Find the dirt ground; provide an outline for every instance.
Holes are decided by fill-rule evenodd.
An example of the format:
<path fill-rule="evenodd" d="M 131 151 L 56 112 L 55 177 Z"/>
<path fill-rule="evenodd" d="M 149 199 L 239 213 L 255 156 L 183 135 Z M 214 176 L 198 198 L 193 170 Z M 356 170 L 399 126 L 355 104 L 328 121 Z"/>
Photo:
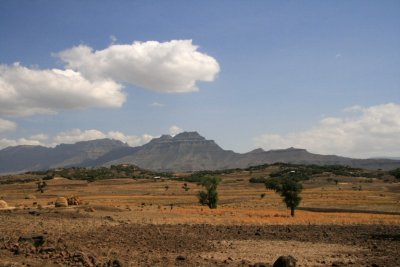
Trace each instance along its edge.
<path fill-rule="evenodd" d="M 261 262 L 268 266 L 281 255 L 293 255 L 298 261 L 297 266 L 400 266 L 400 226 L 396 225 L 238 225 L 183 224 L 169 225 L 145 224 L 133 224 L 115 220 L 111 215 L 100 218 L 93 218 L 89 213 L 79 213 L 67 209 L 33 213 L 26 210 L 0 213 L 0 266 L 157 266 L 251 266 Z"/>
<path fill-rule="evenodd" d="M 270 266 L 281 255 L 291 255 L 297 259 L 297 266 L 400 266 L 400 204 L 399 184 L 380 181 L 369 183 L 344 179 L 337 185 L 316 180 L 304 185 L 302 208 L 314 208 L 319 211 L 328 211 L 335 208 L 334 212 L 318 212 L 299 209 L 293 219 L 279 197 L 271 191 L 266 191 L 262 184 L 248 184 L 248 175 L 225 177 L 220 187 L 220 206 L 213 211 L 197 203 L 196 194 L 201 188 L 189 182 L 189 190 L 182 189 L 183 182 L 122 179 L 102 181 L 91 183 L 58 179 L 49 181 L 44 193 L 37 193 L 35 183 L 27 183 L 0 185 L 0 196 L 12 208 L 0 210 L 0 266 Z M 57 196 L 77 196 L 83 201 L 82 205 L 56 209 L 53 204 Z M 263 199 L 259 196 L 263 193 L 267 193 Z"/>

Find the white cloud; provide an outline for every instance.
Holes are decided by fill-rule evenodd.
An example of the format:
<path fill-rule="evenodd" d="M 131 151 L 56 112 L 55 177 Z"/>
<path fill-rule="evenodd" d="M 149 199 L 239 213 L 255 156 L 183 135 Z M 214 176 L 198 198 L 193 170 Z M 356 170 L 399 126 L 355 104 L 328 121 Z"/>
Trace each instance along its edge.
<path fill-rule="evenodd" d="M 83 109 L 91 107 L 120 107 L 124 102 L 126 98 L 121 85 L 109 79 L 99 79 L 94 81 L 90 81 L 81 75 L 81 73 L 68 69 L 64 70 L 56 69 L 48 69 L 44 70 L 27 68 L 17 63 L 11 66 L 7 65 L 0 65 L 0 115 L 13 115 L 22 116 L 31 115 L 39 113 L 53 113 L 60 110 L 75 109 Z"/>
<path fill-rule="evenodd" d="M 45 141 L 48 140 L 49 136 L 45 134 L 36 134 L 38 135 L 31 136 L 30 139 L 41 141 Z"/>
<path fill-rule="evenodd" d="M 355 157 L 375 157 L 386 156 L 395 157 L 400 155 L 400 104 L 389 103 L 365 108 L 357 106 L 346 109 L 346 111 L 357 111 L 357 115 L 348 116 L 324 118 L 314 127 L 308 130 L 281 135 L 275 134 L 267 134 L 257 137 L 255 140 L 256 145 L 268 149 L 278 149 L 290 147 L 294 147 L 305 148 L 315 153 L 328 154 L 334 154 Z"/>
<path fill-rule="evenodd" d="M 13 140 L 15 139 L 12 139 L 11 139 L 4 138 L 0 139 L 0 149 L 11 146 L 26 145 L 39 145 L 46 146 L 40 140 L 21 138 Z"/>
<path fill-rule="evenodd" d="M 65 69 L 42 69 L 25 67 L 17 63 L 10 65 L 0 64 L 0 116 L 26 116 L 47 113 L 55 113 L 62 110 L 83 109 L 94 107 L 121 107 L 127 97 L 123 91 L 123 83 L 135 85 L 155 91 L 164 92 L 188 92 L 197 91 L 196 81 L 213 81 L 220 70 L 218 62 L 212 57 L 198 51 L 198 47 L 192 44 L 192 40 L 175 40 L 161 43 L 156 41 L 138 42 L 131 44 L 115 44 L 116 36 L 110 36 L 112 44 L 103 50 L 94 50 L 88 46 L 82 45 L 68 49 L 56 54 L 65 64 Z"/>
<path fill-rule="evenodd" d="M 362 112 L 364 108 L 362 106 L 358 105 L 353 105 L 355 106 L 348 107 L 343 110 L 345 112 Z"/>
<path fill-rule="evenodd" d="M 113 80 L 138 86 L 155 91 L 164 92 L 190 92 L 197 91 L 196 81 L 213 81 L 220 70 L 218 62 L 212 57 L 197 51 L 198 47 L 192 44 L 192 40 L 173 40 L 161 43 L 156 41 L 140 42 L 135 42 L 131 44 L 112 44 L 108 48 L 101 50 L 94 50 L 90 47 L 85 45 L 81 45 L 61 52 L 57 54 L 60 59 L 66 63 L 67 67 L 72 69 L 81 73 L 90 80 L 95 80 L 108 78 Z"/>
<path fill-rule="evenodd" d="M 0 133 L 2 132 L 11 131 L 15 131 L 17 127 L 17 124 L 11 121 L 3 119 L 0 118 Z"/>
<path fill-rule="evenodd" d="M 60 143 L 70 144 L 75 143 L 81 141 L 85 141 L 106 138 L 106 134 L 98 130 L 94 129 L 87 130 L 83 131 L 79 129 L 74 129 L 72 130 L 58 133 L 53 139 L 55 143 L 59 144 Z"/>
<path fill-rule="evenodd" d="M 112 44 L 115 44 L 117 41 L 117 37 L 113 35 L 110 35 L 109 37 Z"/>
<path fill-rule="evenodd" d="M 131 146 L 138 146 L 146 143 L 150 141 L 153 137 L 153 136 L 146 134 L 141 135 L 143 136 L 129 135 L 125 135 L 124 133 L 117 131 L 110 131 L 106 133 L 95 129 L 86 130 L 74 129 L 72 130 L 58 133 L 53 139 L 54 143 L 52 144 L 54 145 L 62 143 L 69 144 L 75 143 L 81 141 L 87 141 L 91 140 L 107 138 L 119 140 L 123 142 L 127 143 Z"/>
<path fill-rule="evenodd" d="M 180 127 L 173 125 L 175 126 L 171 126 L 169 129 L 169 132 L 171 136 L 174 136 L 182 132 L 183 132 L 183 128 L 182 130 Z"/>
<path fill-rule="evenodd" d="M 160 108 L 166 106 L 163 104 L 158 102 L 154 102 L 149 105 L 152 107 L 156 107 Z"/>
<path fill-rule="evenodd" d="M 122 141 L 123 142 L 127 143 L 131 146 L 136 147 L 134 146 L 139 146 L 149 142 L 150 140 L 154 138 L 154 136 L 148 134 L 144 134 L 140 136 L 132 135 L 126 135 L 120 132 L 116 131 L 112 131 L 107 133 L 107 137 L 110 138 Z"/>

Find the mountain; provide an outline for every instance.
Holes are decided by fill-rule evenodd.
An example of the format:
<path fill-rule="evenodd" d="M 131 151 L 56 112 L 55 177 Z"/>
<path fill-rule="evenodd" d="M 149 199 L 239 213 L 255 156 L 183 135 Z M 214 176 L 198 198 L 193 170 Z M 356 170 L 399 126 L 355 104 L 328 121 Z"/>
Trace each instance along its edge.
<path fill-rule="evenodd" d="M 232 165 L 228 164 L 239 154 L 224 150 L 220 147 L 212 140 L 207 140 L 196 132 L 184 132 L 173 137 L 169 135 L 164 135 L 159 138 L 155 138 L 148 143 L 140 147 L 133 153 L 106 163 L 102 162 L 102 164 L 110 165 L 112 164 L 131 163 L 146 169 L 166 171 L 180 171 L 203 170 L 209 170 L 229 168 Z"/>
<path fill-rule="evenodd" d="M 73 144 L 60 144 L 53 148 L 51 148 L 40 146 L 27 146 L 25 145 L 12 147 L 8 147 L 0 151 L 0 173 L 8 173 L 29 171 L 36 170 L 43 170 L 60 167 L 76 166 L 81 164 L 82 162 L 96 159 L 116 149 L 128 147 L 128 145 L 116 140 L 104 139 L 98 139 L 100 140 L 84 141 Z"/>
<path fill-rule="evenodd" d="M 354 167 L 373 169 L 392 169 L 400 167 L 400 160 L 382 159 L 355 159 L 331 155 L 321 155 L 311 153 L 304 149 L 292 148 L 266 151 L 258 149 L 242 154 L 223 149 L 212 140 L 207 140 L 196 132 L 184 132 L 175 136 L 165 135 L 155 138 L 148 143 L 138 147 L 131 147 L 117 140 L 104 139 L 80 142 L 73 144 L 61 144 L 52 149 L 40 146 L 22 146 L 10 147 L 0 150 L 0 173 L 21 172 L 31 170 L 42 170 L 60 167 L 90 167 L 107 166 L 121 164 L 133 164 L 147 169 L 159 171 L 183 171 L 210 170 L 234 168 L 241 168 L 268 163 L 281 162 L 299 164 L 336 165 L 346 165 Z"/>
<path fill-rule="evenodd" d="M 159 138 L 155 138 L 148 143 L 142 146 L 133 148 L 123 148 L 115 150 L 94 161 L 86 162 L 89 166 L 105 166 L 121 164 L 134 164 L 143 168 L 160 171 L 181 171 L 210 170 L 236 168 L 241 168 L 268 163 L 282 162 L 300 164 L 335 165 L 345 165 L 362 168 L 373 169 L 392 169 L 400 167 L 400 160 L 378 159 L 355 159 L 331 155 L 321 155 L 311 153 L 304 149 L 293 148 L 278 150 L 265 151 L 262 149 L 257 149 L 247 153 L 242 154 L 223 149 L 212 140 L 207 140 L 196 132 L 184 132 L 173 137 L 169 135 L 164 135 Z"/>

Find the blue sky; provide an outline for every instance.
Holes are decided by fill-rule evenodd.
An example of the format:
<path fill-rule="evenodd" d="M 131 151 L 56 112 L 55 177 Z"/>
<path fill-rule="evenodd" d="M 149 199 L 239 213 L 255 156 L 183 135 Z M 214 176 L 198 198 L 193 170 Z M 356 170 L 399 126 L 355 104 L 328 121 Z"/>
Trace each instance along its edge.
<path fill-rule="evenodd" d="M 21 144 L 41 144 L 46 145 L 105 137 L 118 138 L 133 145 L 139 145 L 158 135 L 183 130 L 196 130 L 207 138 L 213 139 L 224 148 L 242 152 L 261 147 L 267 150 L 293 146 L 306 148 L 312 152 L 360 157 L 400 156 L 400 15 L 400 1 L 14 1 L 2 0 L 0 4 L 0 123 L 0 147 Z M 149 41 L 157 41 L 157 48 L 136 62 L 111 47 L 119 45 L 129 50 L 134 42 L 142 42 L 135 46 L 150 52 Z M 77 85 L 70 79 L 60 81 L 59 76 L 51 74 L 55 80 L 41 79 L 53 69 L 61 70 L 63 75 L 73 75 L 64 71 L 71 69 L 80 77 L 80 84 L 91 82 L 74 92 L 68 90 Z M 130 68 L 140 68 L 150 57 L 152 65 L 146 70 L 145 79 Z M 112 58 L 111 65 L 95 70 L 103 60 Z M 170 57 L 174 57 L 174 70 L 158 68 L 172 63 Z M 158 49 L 169 52 L 169 57 L 158 58 Z M 79 51 L 73 47 L 87 47 L 92 53 Z M 182 86 L 182 81 L 195 82 L 196 86 Z M 194 57 L 186 61 L 181 58 L 185 52 Z M 108 54 L 103 57 L 94 57 L 97 50 Z M 59 55 L 63 51 L 68 51 L 77 57 Z M 103 83 L 108 79 L 112 81 L 112 85 Z M 97 96 L 102 85 L 101 98 Z M 183 40 L 193 40 L 190 44 Z"/>

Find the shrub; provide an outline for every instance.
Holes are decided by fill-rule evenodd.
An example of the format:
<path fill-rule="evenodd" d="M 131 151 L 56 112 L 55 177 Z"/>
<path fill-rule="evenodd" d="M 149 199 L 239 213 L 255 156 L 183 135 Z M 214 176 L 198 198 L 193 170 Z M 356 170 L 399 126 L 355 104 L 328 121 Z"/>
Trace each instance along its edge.
<path fill-rule="evenodd" d="M 396 179 L 400 179 L 400 168 L 396 168 L 398 169 L 391 170 L 389 173 L 395 177 Z"/>
<path fill-rule="evenodd" d="M 267 189 L 271 189 L 280 194 L 287 207 L 291 209 L 291 216 L 294 216 L 295 212 L 294 212 L 298 205 L 300 204 L 301 200 L 300 194 L 302 190 L 302 186 L 296 179 L 296 177 L 293 173 L 293 177 L 290 177 L 290 175 L 282 177 L 275 177 L 267 179 L 265 185 Z"/>
<path fill-rule="evenodd" d="M 267 178 L 263 177 L 251 177 L 249 180 L 250 183 L 265 183 L 267 180 Z"/>
<path fill-rule="evenodd" d="M 217 208 L 218 199 L 218 195 L 217 188 L 221 180 L 219 177 L 211 176 L 206 176 L 204 177 L 203 177 L 200 183 L 205 189 L 205 191 L 200 191 L 198 194 L 199 203 L 202 205 L 206 205 L 211 209 L 213 209 Z"/>

